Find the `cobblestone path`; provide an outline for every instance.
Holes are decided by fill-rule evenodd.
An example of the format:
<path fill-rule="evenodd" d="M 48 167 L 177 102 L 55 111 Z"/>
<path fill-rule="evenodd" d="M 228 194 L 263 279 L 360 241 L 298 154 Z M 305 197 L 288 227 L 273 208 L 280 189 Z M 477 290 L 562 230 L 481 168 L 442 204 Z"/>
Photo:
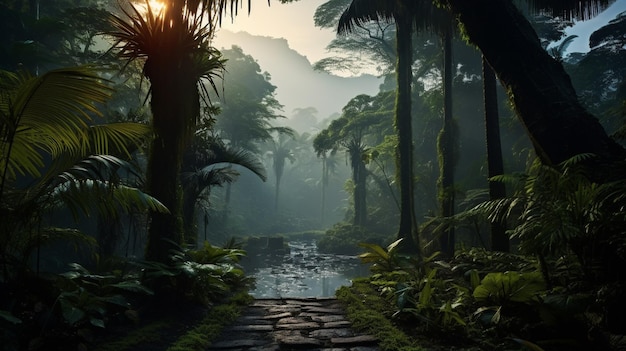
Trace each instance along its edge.
<path fill-rule="evenodd" d="M 237 351 L 317 350 L 321 351 L 378 351 L 377 340 L 373 336 L 356 333 L 350 327 L 350 322 L 345 319 L 345 313 L 341 304 L 335 298 L 285 298 L 283 299 L 258 299 L 246 309 L 234 324 L 224 329 L 221 336 L 215 341 L 208 350 Z"/>

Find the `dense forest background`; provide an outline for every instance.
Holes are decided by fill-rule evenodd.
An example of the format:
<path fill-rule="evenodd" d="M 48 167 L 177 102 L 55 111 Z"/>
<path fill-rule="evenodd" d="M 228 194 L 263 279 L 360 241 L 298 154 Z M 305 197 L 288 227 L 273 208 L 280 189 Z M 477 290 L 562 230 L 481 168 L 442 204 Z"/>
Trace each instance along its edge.
<path fill-rule="evenodd" d="M 285 112 L 269 73 L 243 48 L 235 45 L 217 50 L 211 41 L 222 16 L 233 15 L 221 6 L 202 8 L 199 3 L 138 4 L 97 1 L 5 1 L 0 1 L 0 288 L 0 321 L 8 349 L 62 349 L 70 339 L 77 348 L 90 342 L 86 330 L 139 318 L 133 304 L 156 306 L 183 296 L 208 306 L 251 284 L 239 264 L 248 237 L 316 235 L 320 251 L 358 255 L 373 266 L 375 294 L 386 295 L 407 323 L 423 330 L 477 332 L 466 327 L 470 320 L 501 336 L 516 330 L 519 319 L 534 324 L 523 337 L 536 338 L 540 318 L 576 315 L 577 327 L 590 332 L 583 346 L 611 344 L 613 335 L 623 335 L 623 318 L 611 311 L 623 311 L 624 216 L 623 149 L 624 128 L 626 16 L 622 13 L 590 36 L 590 52 L 565 54 L 570 40 L 563 31 L 579 16 L 588 17 L 608 3 L 594 1 L 589 11 L 505 1 L 493 22 L 518 23 L 523 41 L 494 43 L 474 21 L 469 9 L 456 0 L 441 1 L 445 9 L 426 2 L 419 12 L 412 2 L 360 7 L 357 0 L 326 1 L 313 16 L 318 27 L 337 28 L 340 35 L 329 45 L 329 57 L 313 64 L 318 71 L 349 70 L 375 62 L 379 75 L 374 93 L 356 92 L 335 113 L 319 115 L 327 106 L 304 106 Z M 507 318 L 502 334 L 488 328 Z M 468 287 L 447 278 L 459 272 Z M 523 314 L 523 306 L 530 305 L 537 314 Z"/>

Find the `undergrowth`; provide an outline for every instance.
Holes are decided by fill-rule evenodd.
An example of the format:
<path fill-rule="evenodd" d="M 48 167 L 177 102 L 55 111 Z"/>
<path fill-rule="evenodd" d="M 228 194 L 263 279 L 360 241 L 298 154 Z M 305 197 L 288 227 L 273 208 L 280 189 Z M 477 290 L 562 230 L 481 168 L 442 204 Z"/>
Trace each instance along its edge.
<path fill-rule="evenodd" d="M 423 349 L 414 343 L 416 342 L 395 326 L 386 315 L 393 313 L 390 309 L 390 303 L 382 298 L 378 293 L 368 282 L 367 278 L 362 279 L 355 279 L 350 287 L 341 287 L 336 293 L 337 298 L 346 305 L 346 311 L 348 319 L 352 322 L 353 328 L 363 331 L 378 338 L 380 348 L 385 351 L 422 351 Z"/>
<path fill-rule="evenodd" d="M 253 297 L 246 293 L 241 293 L 230 299 L 229 303 L 217 306 L 211 309 L 201 322 L 195 327 L 182 336 L 171 346 L 166 351 L 199 351 L 204 350 L 210 345 L 213 340 L 219 336 L 223 328 L 235 321 L 245 307 L 252 302 Z"/>

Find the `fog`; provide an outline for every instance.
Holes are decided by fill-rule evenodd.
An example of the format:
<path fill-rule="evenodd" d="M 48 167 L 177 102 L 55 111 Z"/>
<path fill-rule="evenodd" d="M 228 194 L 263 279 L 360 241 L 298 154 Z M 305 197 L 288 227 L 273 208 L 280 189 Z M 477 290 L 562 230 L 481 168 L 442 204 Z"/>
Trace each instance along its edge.
<path fill-rule="evenodd" d="M 221 29 L 213 44 L 218 48 L 230 49 L 232 45 L 240 46 L 245 53 L 256 59 L 262 70 L 268 72 L 271 76 L 271 83 L 277 87 L 276 97 L 284 107 L 284 115 L 289 118 L 295 109 L 313 107 L 318 110 L 317 118 L 322 120 L 335 113 L 340 113 L 342 108 L 350 99 L 359 94 L 366 94 L 373 95 L 377 93 L 382 80 L 372 75 L 365 75 L 358 77 L 341 77 L 323 72 L 314 71 L 311 64 L 307 58 L 289 47 L 287 40 L 283 39 L 252 35 L 246 32 L 233 32 L 225 29 Z"/>

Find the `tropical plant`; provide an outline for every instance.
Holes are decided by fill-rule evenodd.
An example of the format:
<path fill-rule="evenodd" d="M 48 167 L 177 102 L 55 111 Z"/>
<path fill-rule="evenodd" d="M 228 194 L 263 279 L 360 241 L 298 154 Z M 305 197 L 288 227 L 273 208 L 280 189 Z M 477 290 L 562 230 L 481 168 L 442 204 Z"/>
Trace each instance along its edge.
<path fill-rule="evenodd" d="M 398 239 L 384 248 L 377 244 L 369 243 L 359 243 L 359 246 L 365 248 L 367 252 L 358 255 L 361 262 L 370 265 L 370 270 L 375 273 L 390 272 L 400 269 L 404 266 L 406 266 L 406 262 L 404 262 L 406 258 L 399 254 L 399 245 L 403 239 Z"/>
<path fill-rule="evenodd" d="M 479 286 L 474 289 L 473 294 L 474 298 L 478 301 L 500 305 L 504 305 L 508 303 L 525 303 L 538 302 L 539 294 L 546 291 L 546 285 L 540 272 L 535 272 L 523 273 L 511 271 L 505 272 L 492 272 L 487 274 L 482 280 Z"/>
<path fill-rule="evenodd" d="M 58 275 L 55 285 L 60 291 L 56 301 L 60 307 L 61 314 L 65 322 L 72 327 L 81 327 L 86 324 L 105 329 L 106 322 L 117 314 L 133 316 L 131 304 L 124 294 L 153 295 L 152 291 L 139 283 L 135 275 L 121 275 L 111 274 L 105 275 L 93 274 L 78 263 L 73 263 L 69 265 L 73 270 Z"/>
<path fill-rule="evenodd" d="M 32 252 L 46 242 L 65 239 L 81 240 L 93 247 L 94 240 L 75 230 L 68 228 L 57 228 L 49 216 L 56 210 L 66 208 L 76 219 L 79 215 L 96 212 L 113 216 L 130 209 L 167 211 L 159 202 L 133 187 L 125 185 L 116 171 L 126 167 L 132 174 L 134 167 L 117 157 L 96 154 L 116 153 L 127 156 L 145 140 L 149 130 L 147 126 L 135 123 L 93 124 L 93 120 L 99 115 L 96 104 L 105 101 L 111 90 L 106 82 L 87 67 L 52 70 L 36 78 L 25 73 L 2 72 L 0 84 L 0 152 L 0 205 L 1 209 L 0 250 L 4 267 L 4 278 L 10 280 L 13 273 L 22 272 Z M 8 269 L 9 264 L 20 270 Z"/>
<path fill-rule="evenodd" d="M 274 170 L 275 180 L 275 193 L 274 210 L 278 211 L 280 188 L 281 181 L 285 168 L 285 163 L 288 159 L 293 164 L 296 160 L 294 153 L 290 146 L 290 139 L 293 140 L 293 132 L 291 136 L 283 133 L 279 133 L 277 139 L 272 141 L 272 149 L 268 152 L 268 156 L 272 158 L 272 169 Z"/>
<path fill-rule="evenodd" d="M 624 181 L 600 184 L 591 180 L 584 164 L 596 157 L 588 154 L 578 156 L 566 161 L 557 167 L 552 167 L 536 163 L 530 174 L 495 177 L 500 181 L 517 181 L 521 186 L 512 197 L 481 203 L 472 210 L 487 214 L 492 221 L 512 221 L 511 237 L 519 239 L 520 248 L 524 253 L 538 255 L 546 282 L 551 285 L 546 258 L 572 255 L 577 261 L 580 268 L 587 280 L 597 282 L 621 278 L 610 268 L 624 260 L 622 252 L 624 245 L 619 227 L 623 217 Z"/>
<path fill-rule="evenodd" d="M 366 181 L 367 175 L 365 151 L 367 150 L 367 138 L 373 131 L 375 126 L 379 126 L 384 124 L 388 116 L 385 111 L 380 110 L 379 102 L 373 97 L 362 94 L 351 99 L 342 110 L 342 116 L 332 121 L 330 125 L 316 136 L 313 145 L 318 155 L 328 152 L 332 152 L 341 148 L 345 149 L 349 156 L 352 175 L 354 206 L 353 224 L 357 226 L 364 226 L 367 222 L 366 189 Z"/>
<path fill-rule="evenodd" d="M 179 178 L 183 154 L 195 131 L 197 122 L 201 114 L 201 93 L 208 98 L 208 90 L 204 82 L 217 93 L 216 80 L 221 77 L 224 67 L 224 62 L 219 51 L 210 46 L 210 41 L 227 0 L 193 2 L 173 0 L 166 2 L 165 6 L 156 14 L 148 3 L 146 13 L 131 5 L 131 10 L 123 10 L 124 15 L 111 17 L 115 28 L 111 35 L 117 40 L 114 46 L 119 50 L 119 55 L 130 62 L 145 59 L 143 72 L 150 82 L 150 103 L 154 136 L 151 147 L 147 171 L 148 193 L 160 200 L 169 209 L 170 213 L 152 212 L 146 255 L 148 259 L 166 262 L 169 258 L 169 250 L 172 243 L 181 243 L 183 239 L 183 229 L 180 221 L 182 197 Z M 230 0 L 235 5 L 237 0 Z"/>
<path fill-rule="evenodd" d="M 396 46 L 397 58 L 396 67 L 397 93 L 395 111 L 395 125 L 398 136 L 398 156 L 397 165 L 398 181 L 400 189 L 400 223 L 398 231 L 398 238 L 404 238 L 405 251 L 419 252 L 419 247 L 415 244 L 414 239 L 417 235 L 417 224 L 414 211 L 413 188 L 413 182 L 412 178 L 413 164 L 411 113 L 412 50 L 411 46 L 414 16 L 419 6 L 417 3 L 406 1 L 385 2 L 361 0 L 354 0 L 341 16 L 338 25 L 338 33 L 350 32 L 354 27 L 366 22 L 377 19 L 394 19 L 396 27 Z"/>
<path fill-rule="evenodd" d="M 208 305 L 226 296 L 231 292 L 238 289 L 248 289 L 254 280 L 246 276 L 242 268 L 238 265 L 239 259 L 245 255 L 245 251 L 237 248 L 221 248 L 213 246 L 206 242 L 201 248 L 196 250 L 185 249 L 177 245 L 172 244 L 176 249 L 171 250 L 171 258 L 168 264 L 159 262 L 142 260 L 132 263 L 142 269 L 142 283 L 149 287 L 156 286 L 162 294 L 172 293 L 178 296 L 182 296 L 191 301 Z"/>
<path fill-rule="evenodd" d="M 231 183 L 240 175 L 231 165 L 238 165 L 253 172 L 262 180 L 266 179 L 265 170 L 256 156 L 246 150 L 238 150 L 223 143 L 220 139 L 204 136 L 199 132 L 185 155 L 181 178 L 183 189 L 183 219 L 187 244 L 191 244 L 197 242 L 197 210 L 202 207 L 205 212 L 205 218 L 207 218 L 206 212 L 210 205 L 210 191 L 212 187 Z M 204 240 L 207 239 L 206 227 L 209 221 L 206 220 Z"/>

